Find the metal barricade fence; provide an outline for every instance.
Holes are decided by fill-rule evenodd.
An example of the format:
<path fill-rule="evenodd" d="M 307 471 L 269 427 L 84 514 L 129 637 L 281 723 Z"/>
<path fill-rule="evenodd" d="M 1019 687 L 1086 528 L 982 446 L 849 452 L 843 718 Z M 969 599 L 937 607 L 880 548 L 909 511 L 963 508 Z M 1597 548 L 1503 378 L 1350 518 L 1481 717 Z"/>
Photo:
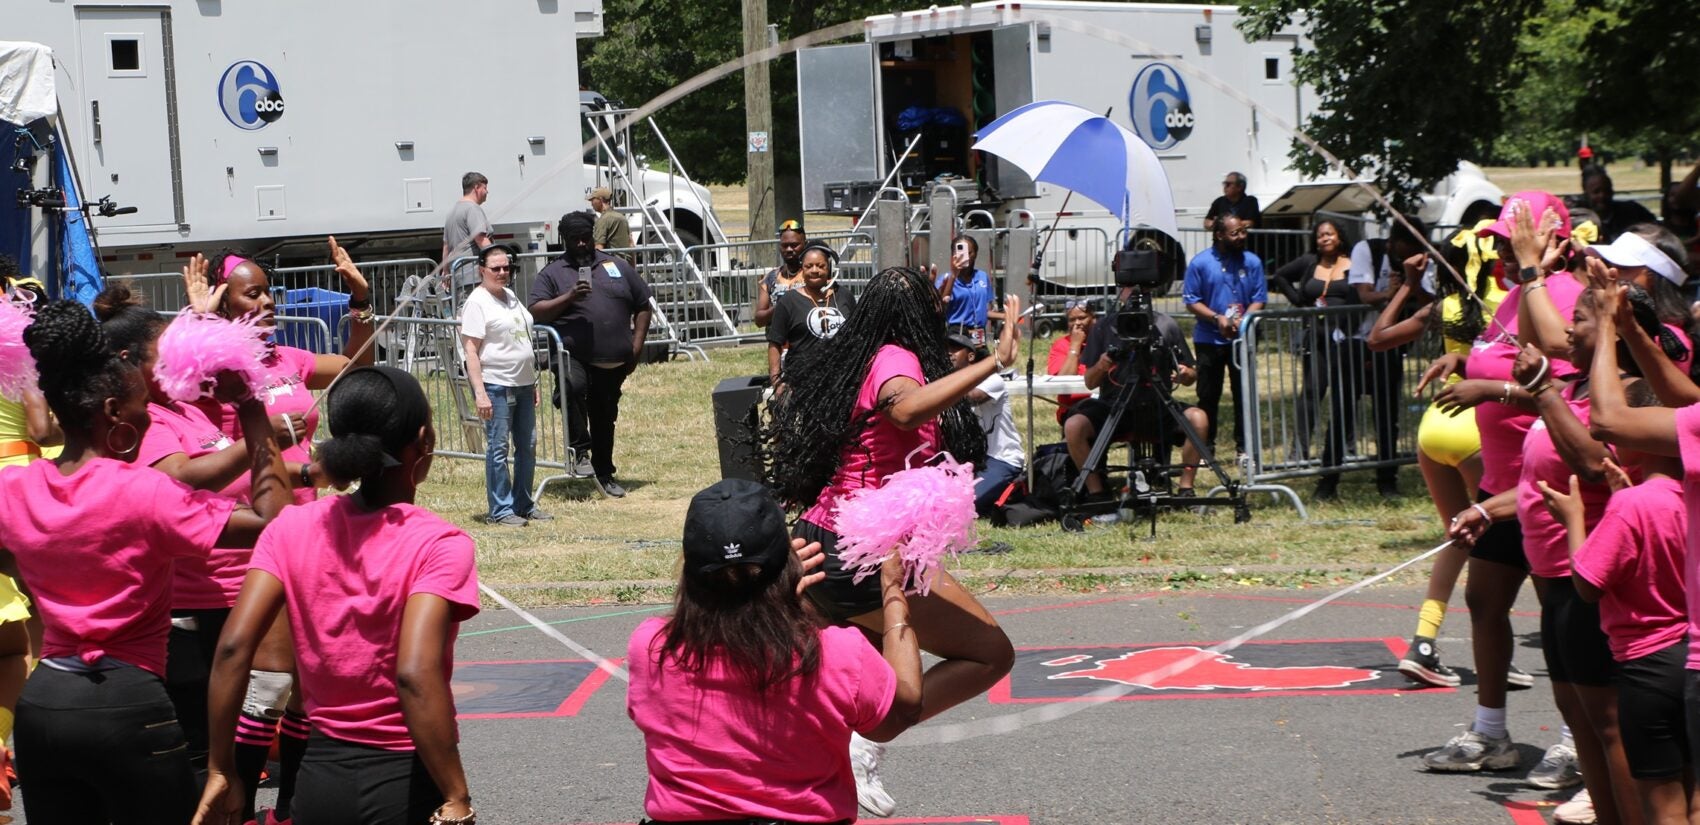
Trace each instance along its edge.
<path fill-rule="evenodd" d="M 381 261 L 358 262 L 357 266 L 367 281 L 374 311 L 380 314 L 393 314 L 398 312 L 398 299 L 414 290 L 418 281 L 435 274 L 440 278 L 445 278 L 447 273 L 436 273 L 438 262 L 426 257 Z M 277 268 L 272 270 L 272 289 L 293 289 L 316 288 L 332 292 L 347 293 L 347 288 L 334 265 L 323 265 Z"/>
<path fill-rule="evenodd" d="M 782 263 L 777 238 L 692 246 L 685 250 L 686 255 L 708 279 L 710 289 L 741 330 L 752 323 L 759 292 L 759 281 L 767 273 Z M 827 233 L 809 236 L 810 242 L 822 242 L 840 251 L 837 284 L 857 295 L 872 275 L 876 253 L 874 236 L 867 232 Z"/>
<path fill-rule="evenodd" d="M 1370 306 L 1325 308 L 1281 309 L 1253 313 L 1244 320 L 1233 354 L 1242 374 L 1235 393 L 1244 400 L 1247 457 L 1242 467 L 1247 485 L 1289 496 L 1303 512 L 1296 493 L 1278 481 L 1408 464 L 1416 461 L 1417 429 L 1427 404 L 1414 393 L 1426 364 L 1440 351 L 1435 335 L 1393 350 L 1374 354 L 1358 335 L 1377 314 Z M 1231 425 L 1233 412 L 1225 405 L 1220 414 L 1223 428 Z"/>
<path fill-rule="evenodd" d="M 603 250 L 622 257 L 633 263 L 653 292 L 652 306 L 658 311 L 652 321 L 646 340 L 650 346 L 668 346 L 670 356 L 672 347 L 689 346 L 680 336 L 677 322 L 670 313 L 680 313 L 688 309 L 688 299 L 680 298 L 681 286 L 679 268 L 672 249 L 661 245 Z M 529 303 L 532 285 L 543 268 L 561 256 L 561 252 L 530 252 L 517 255 L 510 287 L 521 301 Z M 458 319 L 461 299 L 474 287 L 460 286 L 448 291 L 444 318 Z M 451 270 L 476 259 L 463 256 L 452 261 Z"/>
<path fill-rule="evenodd" d="M 486 454 L 484 421 L 478 416 L 473 392 L 466 375 L 457 319 L 379 316 L 375 323 L 389 325 L 385 338 L 410 342 L 406 349 L 379 351 L 376 362 L 401 369 L 415 376 L 432 406 L 433 425 L 437 433 L 436 456 L 484 462 Z M 579 458 L 570 447 L 568 420 L 567 365 L 561 340 L 555 328 L 539 324 L 533 328 L 533 346 L 538 378 L 534 453 L 537 467 L 560 471 L 535 479 L 534 499 L 539 498 L 548 483 L 578 477 L 575 471 Z"/>
<path fill-rule="evenodd" d="M 385 314 L 397 312 L 397 298 L 435 271 L 438 262 L 427 258 L 361 262 L 357 264 L 368 282 L 375 312 Z M 182 275 L 177 272 L 107 275 L 106 282 L 128 284 L 134 293 L 144 297 L 149 308 L 162 312 L 180 311 L 185 305 Z M 274 291 L 307 288 L 317 288 L 332 292 L 346 293 L 346 287 L 332 265 L 273 268 L 271 286 Z M 277 302 L 280 308 L 286 304 L 280 295 Z M 327 325 L 334 324 L 335 320 L 327 320 Z"/>

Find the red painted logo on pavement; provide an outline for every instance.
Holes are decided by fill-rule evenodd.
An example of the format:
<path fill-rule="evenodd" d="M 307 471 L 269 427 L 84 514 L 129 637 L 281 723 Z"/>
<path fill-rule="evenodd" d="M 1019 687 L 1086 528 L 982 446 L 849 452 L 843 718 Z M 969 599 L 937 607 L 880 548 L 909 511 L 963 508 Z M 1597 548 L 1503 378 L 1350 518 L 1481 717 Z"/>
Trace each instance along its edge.
<path fill-rule="evenodd" d="M 1235 661 L 1230 654 L 1211 652 L 1196 646 L 1174 646 L 1133 651 L 1113 658 L 1100 660 L 1087 669 L 1051 675 L 1049 679 L 1090 679 L 1158 690 L 1248 690 L 1337 689 L 1377 679 L 1377 671 L 1358 667 L 1322 666 L 1265 667 Z"/>

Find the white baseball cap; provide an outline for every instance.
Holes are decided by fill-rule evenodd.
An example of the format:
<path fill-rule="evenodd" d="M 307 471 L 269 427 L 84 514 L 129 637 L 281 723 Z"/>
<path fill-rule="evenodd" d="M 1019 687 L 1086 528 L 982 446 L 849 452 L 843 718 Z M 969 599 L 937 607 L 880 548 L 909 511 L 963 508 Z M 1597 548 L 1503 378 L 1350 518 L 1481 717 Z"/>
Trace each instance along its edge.
<path fill-rule="evenodd" d="M 1631 232 L 1625 232 L 1608 244 L 1596 244 L 1588 247 L 1586 252 L 1597 256 L 1607 263 L 1620 267 L 1641 267 L 1651 269 L 1677 286 L 1682 286 L 1686 280 L 1686 273 L 1668 256 L 1644 238 Z"/>

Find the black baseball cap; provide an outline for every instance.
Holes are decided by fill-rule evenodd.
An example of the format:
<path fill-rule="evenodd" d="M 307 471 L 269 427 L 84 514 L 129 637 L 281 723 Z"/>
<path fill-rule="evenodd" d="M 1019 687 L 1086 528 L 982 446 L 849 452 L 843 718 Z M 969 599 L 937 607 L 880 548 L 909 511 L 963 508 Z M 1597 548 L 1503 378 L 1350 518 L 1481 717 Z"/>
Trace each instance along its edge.
<path fill-rule="evenodd" d="M 989 353 L 985 347 L 975 343 L 972 337 L 962 332 L 949 332 L 946 337 L 947 342 L 950 346 L 967 350 L 972 353 L 976 361 L 986 357 Z"/>
<path fill-rule="evenodd" d="M 743 479 L 725 479 L 701 491 L 693 497 L 686 515 L 683 537 L 685 571 L 690 575 L 705 575 L 734 564 L 756 564 L 764 576 L 775 576 L 785 567 L 790 549 L 790 539 L 781 507 L 771 492 L 759 483 Z"/>

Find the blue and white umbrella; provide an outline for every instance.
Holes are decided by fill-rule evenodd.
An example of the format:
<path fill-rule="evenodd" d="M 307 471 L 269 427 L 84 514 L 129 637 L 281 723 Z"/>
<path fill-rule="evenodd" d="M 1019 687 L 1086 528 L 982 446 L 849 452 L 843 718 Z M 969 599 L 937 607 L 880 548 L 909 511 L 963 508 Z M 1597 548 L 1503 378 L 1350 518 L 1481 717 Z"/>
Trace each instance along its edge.
<path fill-rule="evenodd" d="M 990 153 L 1013 163 L 1034 179 L 1071 189 L 1106 208 L 1127 226 L 1148 225 L 1178 238 L 1173 199 L 1168 179 L 1155 152 L 1139 137 L 1103 116 L 1073 104 L 1059 101 L 1037 101 L 1007 113 L 978 132 L 974 149 Z"/>

